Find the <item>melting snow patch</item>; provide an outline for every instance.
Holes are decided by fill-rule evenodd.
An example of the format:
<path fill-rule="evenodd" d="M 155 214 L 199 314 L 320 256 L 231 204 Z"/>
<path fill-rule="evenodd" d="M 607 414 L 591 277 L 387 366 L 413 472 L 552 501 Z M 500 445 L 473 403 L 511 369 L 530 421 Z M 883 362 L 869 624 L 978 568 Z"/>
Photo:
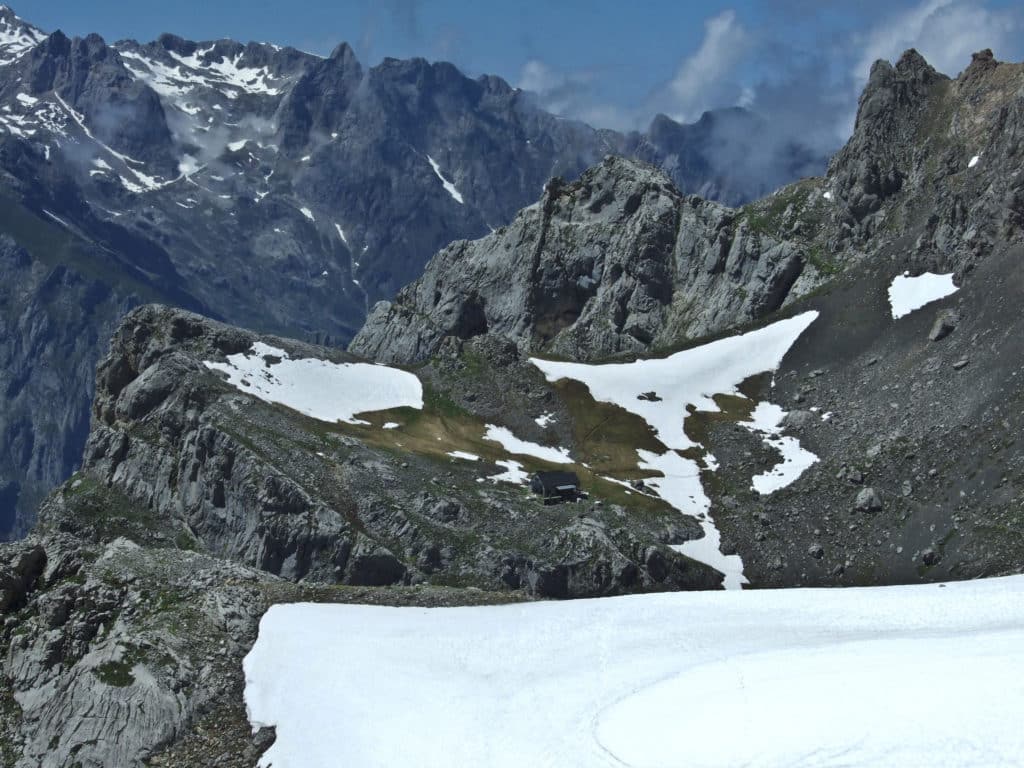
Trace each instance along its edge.
<path fill-rule="evenodd" d="M 497 482 L 505 482 L 520 485 L 525 484 L 529 479 L 529 474 L 524 469 L 522 463 L 512 460 L 499 460 L 494 464 L 505 468 L 505 472 L 488 477 L 488 479 Z"/>
<path fill-rule="evenodd" d="M 266 402 L 278 403 L 311 417 L 328 422 L 341 421 L 352 424 L 368 424 L 356 418 L 355 414 L 405 407 L 423 409 L 422 384 L 414 374 L 385 366 L 362 363 L 336 363 L 316 358 L 292 359 L 286 351 L 255 341 L 250 351 L 228 356 L 226 362 L 204 362 L 209 369 L 225 373 L 229 382 L 239 390 Z"/>
<path fill-rule="evenodd" d="M 779 405 L 761 401 L 755 408 L 751 415 L 751 421 L 740 423 L 747 429 L 762 436 L 765 443 L 778 451 L 782 457 L 782 462 L 766 472 L 752 478 L 752 489 L 764 496 L 786 487 L 794 482 L 811 466 L 819 461 L 817 456 L 801 447 L 799 440 L 794 437 L 781 435 L 781 423 L 786 414 Z"/>
<path fill-rule="evenodd" d="M 535 419 L 535 421 L 541 428 L 545 428 L 556 420 L 554 414 L 550 413 L 545 413 Z"/>
<path fill-rule="evenodd" d="M 477 765 L 504 768 L 538 765 L 580 768 L 595 766 L 744 766 L 844 765 L 1018 766 L 1024 750 L 1024 730 L 1010 713 L 1024 711 L 1024 687 L 1016 682 L 1024 665 L 1024 575 L 935 585 L 841 589 L 760 590 L 740 593 L 690 592 L 499 606 L 427 609 L 304 603 L 272 606 L 261 620 L 257 641 L 244 661 L 245 703 L 252 727 L 276 727 L 276 740 L 259 762 L 263 768 L 407 765 L 428 768 Z M 922 695 L 934 689 L 940 669 L 942 695 Z M 879 706 L 882 699 L 909 703 L 898 707 Z"/>
<path fill-rule="evenodd" d="M 453 183 L 446 178 L 441 171 L 439 165 L 434 159 L 427 155 L 427 159 L 438 178 L 442 181 L 444 188 L 449 195 L 460 204 L 464 204 L 464 199 Z"/>
<path fill-rule="evenodd" d="M 888 291 L 893 319 L 899 319 L 930 303 L 952 295 L 960 289 L 954 283 L 952 274 L 940 275 L 927 272 L 913 278 L 906 273 L 893 279 Z"/>
<path fill-rule="evenodd" d="M 562 464 L 573 463 L 566 448 L 553 448 L 522 440 L 514 436 L 508 428 L 491 425 L 487 425 L 487 430 L 484 436 L 484 440 L 498 442 L 510 453 L 534 457 L 551 463 Z"/>
<path fill-rule="evenodd" d="M 480 457 L 474 454 L 459 450 L 447 452 L 447 455 L 451 457 L 468 461 L 479 461 Z"/>

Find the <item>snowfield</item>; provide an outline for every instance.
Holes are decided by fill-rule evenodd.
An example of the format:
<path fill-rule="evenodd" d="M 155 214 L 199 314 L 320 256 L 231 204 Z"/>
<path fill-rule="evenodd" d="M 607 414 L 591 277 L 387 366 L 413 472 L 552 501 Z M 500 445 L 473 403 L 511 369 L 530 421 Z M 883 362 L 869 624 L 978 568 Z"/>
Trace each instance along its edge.
<path fill-rule="evenodd" d="M 959 289 L 954 283 L 952 274 L 939 275 L 927 272 L 913 278 L 906 273 L 895 278 L 891 283 L 888 293 L 893 319 L 899 319 L 928 304 L 956 293 Z"/>
<path fill-rule="evenodd" d="M 257 341 L 250 351 L 228 356 L 226 363 L 205 361 L 206 368 L 225 373 L 229 382 L 241 391 L 267 402 L 277 403 L 316 419 L 328 422 L 342 421 L 352 424 L 369 424 L 356 418 L 356 414 L 402 407 L 423 408 L 423 393 L 421 381 L 413 374 L 386 366 L 361 363 L 336 363 L 316 358 L 292 359 L 285 351 Z"/>
<path fill-rule="evenodd" d="M 680 593 L 490 607 L 428 609 L 299 604 L 273 606 L 263 618 L 257 642 L 245 660 L 245 699 L 252 726 L 276 726 L 277 740 L 260 761 L 262 768 L 363 768 L 383 766 L 520 768 L 524 766 L 662 768 L 834 766 L 1024 766 L 1024 675 L 1024 575 L 979 581 L 907 587 Z"/>
<path fill-rule="evenodd" d="M 531 358 L 531 362 L 543 372 L 548 380 L 573 379 L 586 384 L 594 400 L 616 404 L 642 418 L 653 427 L 659 440 L 670 449 L 685 450 L 696 445 L 684 432 L 683 425 L 687 406 L 692 405 L 699 411 L 718 412 L 719 408 L 712 398 L 716 394 L 739 394 L 737 387 L 750 376 L 776 369 L 789 348 L 818 315 L 817 311 L 810 311 L 744 334 L 729 337 L 676 353 L 666 358 L 646 359 L 620 364 L 592 364 L 560 362 Z M 640 399 L 646 393 L 654 393 L 654 398 Z"/>

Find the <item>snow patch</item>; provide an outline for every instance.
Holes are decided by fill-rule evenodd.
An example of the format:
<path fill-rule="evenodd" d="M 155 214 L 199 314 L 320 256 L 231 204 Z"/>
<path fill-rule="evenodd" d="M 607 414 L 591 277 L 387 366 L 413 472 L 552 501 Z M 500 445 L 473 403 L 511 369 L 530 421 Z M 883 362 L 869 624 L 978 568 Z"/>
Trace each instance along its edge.
<path fill-rule="evenodd" d="M 555 422 L 556 418 L 553 413 L 545 413 L 533 420 L 542 428 L 546 428 L 551 423 Z"/>
<path fill-rule="evenodd" d="M 553 448 L 522 440 L 514 436 L 508 428 L 487 424 L 484 439 L 486 440 L 500 443 L 506 451 L 510 453 L 530 456 L 550 463 L 563 464 L 573 463 L 566 448 Z"/>
<path fill-rule="evenodd" d="M 226 362 L 205 361 L 206 368 L 227 374 L 227 380 L 239 390 L 266 402 L 277 403 L 316 419 L 328 422 L 340 421 L 352 424 L 369 424 L 356 418 L 356 414 L 402 407 L 423 408 L 422 385 L 418 378 L 410 373 L 385 366 L 365 363 L 336 363 L 316 358 L 292 359 L 288 352 L 256 341 L 250 351 L 228 356 Z"/>
<path fill-rule="evenodd" d="M 953 283 L 953 274 L 940 275 L 927 272 L 913 278 L 907 272 L 894 278 L 888 290 L 891 311 L 893 319 L 899 319 L 928 304 L 956 293 L 960 289 Z"/>
<path fill-rule="evenodd" d="M 495 475 L 489 476 L 488 479 L 495 482 L 505 482 L 520 485 L 524 484 L 528 481 L 530 476 L 524 469 L 522 464 L 514 460 L 498 460 L 494 464 L 505 468 L 505 472 Z"/>
<path fill-rule="evenodd" d="M 438 163 L 431 157 L 427 154 L 427 159 L 431 166 L 435 174 L 441 181 L 446 192 L 455 200 L 460 204 L 464 204 L 464 200 L 462 195 L 457 189 L 453 183 L 449 181 L 441 171 Z"/>
<path fill-rule="evenodd" d="M 334 225 L 342 241 L 346 247 L 349 247 L 349 243 L 343 229 L 339 224 L 335 223 Z"/>
<path fill-rule="evenodd" d="M 968 168 L 972 168 L 976 166 L 980 159 L 981 155 L 974 155 L 970 160 L 968 164 Z"/>
<path fill-rule="evenodd" d="M 762 435 L 764 443 L 776 449 L 782 455 L 782 462 L 769 470 L 752 478 L 752 489 L 764 496 L 786 487 L 794 482 L 811 466 L 820 460 L 816 455 L 801 447 L 799 440 L 795 437 L 782 435 L 781 425 L 786 413 L 781 406 L 767 402 L 760 402 L 751 414 L 751 421 L 739 423 L 751 432 Z"/>
<path fill-rule="evenodd" d="M 394 422 L 385 422 L 381 427 L 386 430 L 391 430 L 399 428 L 401 424 Z"/>
<path fill-rule="evenodd" d="M 451 457 L 468 461 L 479 461 L 480 457 L 474 454 L 459 450 L 447 452 L 447 455 Z"/>
<path fill-rule="evenodd" d="M 311 210 L 307 207 L 301 207 L 300 211 L 306 218 L 315 223 L 315 218 Z"/>

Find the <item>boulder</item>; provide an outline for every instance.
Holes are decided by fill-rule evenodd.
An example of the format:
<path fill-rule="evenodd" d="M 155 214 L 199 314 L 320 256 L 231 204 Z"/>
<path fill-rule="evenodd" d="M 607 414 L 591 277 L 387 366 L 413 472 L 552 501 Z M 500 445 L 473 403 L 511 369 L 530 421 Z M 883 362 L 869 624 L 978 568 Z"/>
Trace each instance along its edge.
<path fill-rule="evenodd" d="M 864 487 L 858 494 L 855 501 L 855 508 L 859 511 L 867 512 L 880 510 L 883 505 L 880 497 L 872 487 Z"/>

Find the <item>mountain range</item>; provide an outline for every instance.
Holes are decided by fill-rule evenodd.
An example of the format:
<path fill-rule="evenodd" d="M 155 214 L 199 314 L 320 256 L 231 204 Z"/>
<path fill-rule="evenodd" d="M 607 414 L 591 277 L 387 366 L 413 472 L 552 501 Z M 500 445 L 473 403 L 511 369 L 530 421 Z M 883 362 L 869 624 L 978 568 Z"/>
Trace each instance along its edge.
<path fill-rule="evenodd" d="M 318 602 L 429 608 L 632 595 L 621 628 L 648 610 L 639 594 L 685 590 L 918 585 L 932 596 L 898 589 L 893 637 L 947 640 L 948 580 L 1021 574 L 1024 561 L 1024 318 L 1024 67 L 980 50 L 955 79 L 938 72 L 916 51 L 872 65 L 851 137 L 819 175 L 803 177 L 796 148 L 792 182 L 753 200 L 720 179 L 677 176 L 689 165 L 653 150 L 665 136 L 713 136 L 721 120 L 758 120 L 745 112 L 711 113 L 693 127 L 656 120 L 647 136 L 624 137 L 546 115 L 501 81 L 465 78 L 448 65 L 388 60 L 365 73 L 345 46 L 324 60 L 282 48 L 162 39 L 147 46 L 41 35 L 7 12 L 0 40 L 4 186 L 3 374 L 10 504 L 42 499 L 10 529 L 23 536 L 0 547 L 0 766 L 245 766 L 301 752 L 305 741 L 289 668 L 320 676 L 304 656 L 274 657 L 274 639 L 331 656 L 334 624 L 314 638 Z M 753 613 L 710 599 L 701 614 L 659 596 L 653 603 L 682 617 L 740 615 L 750 634 L 777 620 L 798 638 L 793 669 L 803 669 L 809 637 L 863 641 L 880 623 L 831 624 L 806 606 L 816 592 L 795 591 Z M 395 647 L 459 646 L 423 623 L 377 624 L 378 611 L 345 645 L 378 660 L 420 658 Z M 511 609 L 500 615 L 569 653 L 591 625 L 527 624 Z M 644 714 L 623 721 L 624 739 L 687 686 L 666 675 L 665 658 L 651 672 L 671 693 L 639 699 Z M 988 581 L 980 614 L 992 632 L 1018 631 L 1016 614 L 999 615 L 1007 581 Z M 548 506 L 531 487 L 552 471 L 576 497 Z M 854 614 L 872 616 L 875 590 L 833 591 L 818 606 L 854 599 Z M 477 687 L 492 668 L 457 656 L 458 675 Z M 481 608 L 478 636 L 495 636 L 497 608 Z M 739 658 L 755 653 L 761 638 L 733 633 Z M 331 695 L 362 708 L 359 690 L 337 689 Z M 592 601 L 575 613 L 608 616 Z M 257 681 L 281 681 L 284 699 Z"/>
<path fill-rule="evenodd" d="M 744 203 L 800 176 L 821 172 L 825 160 L 799 145 L 761 152 L 754 141 L 764 120 L 740 108 L 714 112 L 687 126 L 659 115 L 645 134 L 599 130 L 540 110 L 532 96 L 493 76 L 467 77 L 449 63 L 388 59 L 367 69 L 344 43 L 325 58 L 265 43 L 192 42 L 167 34 L 148 44 L 45 33 L 0 6 L 0 273 L 11 290 L 0 302 L 3 408 L 0 417 L 0 535 L 23 535 L 41 496 L 73 471 L 87 434 L 93 368 L 119 316 L 130 306 L 156 300 L 258 330 L 344 347 L 360 327 L 370 307 L 417 277 L 433 253 L 457 239 L 478 237 L 509 223 L 552 176 L 572 179 L 609 152 L 662 166 L 681 189 L 733 204 Z"/>

